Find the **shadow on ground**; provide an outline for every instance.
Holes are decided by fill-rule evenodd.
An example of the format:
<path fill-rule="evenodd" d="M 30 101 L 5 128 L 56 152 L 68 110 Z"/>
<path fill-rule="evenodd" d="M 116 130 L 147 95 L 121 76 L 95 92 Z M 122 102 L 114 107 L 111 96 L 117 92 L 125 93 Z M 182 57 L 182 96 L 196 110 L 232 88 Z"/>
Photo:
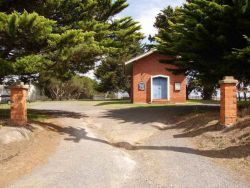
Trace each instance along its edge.
<path fill-rule="evenodd" d="M 108 110 L 108 112 L 102 116 L 104 117 L 102 118 L 108 118 L 118 120 L 125 123 L 128 122 L 135 123 L 139 124 L 154 123 L 156 122 L 165 124 L 169 126 L 173 125 L 177 122 L 181 121 L 188 117 L 189 118 L 193 117 L 194 115 L 199 114 L 210 112 L 218 113 L 219 111 L 219 107 L 215 106 L 198 106 L 200 105 L 194 106 L 181 106 L 174 105 L 176 106 L 162 106 L 144 107 L 130 108 L 120 109 Z"/>
<path fill-rule="evenodd" d="M 87 116 L 82 113 L 73 112 L 60 110 L 43 110 L 33 109 L 29 109 L 28 112 L 28 114 L 37 115 L 43 115 L 57 118 L 64 117 L 68 117 L 78 119 L 85 117 Z"/>
<path fill-rule="evenodd" d="M 116 147 L 123 148 L 127 150 L 151 150 L 158 151 L 156 150 L 163 151 L 170 151 L 190 154 L 197 155 L 199 155 L 212 158 L 239 158 L 246 157 L 250 155 L 249 148 L 250 150 L 250 144 L 242 145 L 238 146 L 234 146 L 219 150 L 203 150 L 195 149 L 187 147 L 162 146 L 141 146 L 133 145 L 127 142 L 124 142 L 112 143 L 102 139 L 94 138 L 87 136 L 87 133 L 85 129 L 81 128 L 76 128 L 71 126 L 67 127 L 63 127 L 50 123 L 38 122 L 34 122 L 53 131 L 58 132 L 58 133 L 66 136 L 65 140 L 70 141 L 74 141 L 72 142 L 78 143 L 82 140 L 87 140 L 97 142 L 104 144 L 107 144 Z M 247 151 L 245 153 L 239 152 L 237 151 L 241 151 L 243 150 Z"/>
<path fill-rule="evenodd" d="M 221 131 L 217 121 L 219 112 L 219 107 L 213 106 L 163 106 L 159 107 L 144 107 L 121 109 L 107 110 L 101 118 L 107 118 L 117 120 L 122 123 L 130 122 L 142 125 L 151 123 L 154 127 L 162 131 L 167 131 L 171 129 L 175 129 L 181 132 L 173 137 L 177 139 L 183 137 L 195 137 L 208 132 Z M 250 156 L 250 144 L 249 142 L 220 149 L 208 149 L 204 150 L 187 147 L 163 146 L 137 145 L 133 145 L 127 142 L 112 143 L 102 139 L 94 138 L 87 136 L 86 130 L 82 128 L 78 128 L 71 126 L 63 127 L 52 123 L 48 123 L 37 121 L 34 123 L 65 136 L 65 140 L 78 143 L 82 140 L 88 140 L 126 149 L 129 150 L 142 150 L 165 151 L 170 151 L 204 156 L 212 158 L 241 158 Z M 31 110 L 29 113 L 49 115 L 55 117 L 63 117 L 78 118 L 87 117 L 83 114 L 65 111 L 45 110 Z M 240 126 L 237 126 L 228 131 L 232 131 L 236 129 L 244 129 L 250 126 L 248 123 L 244 123 Z M 153 124 L 156 123 L 161 123 L 164 127 L 158 127 Z"/>
<path fill-rule="evenodd" d="M 87 116 L 81 113 L 72 112 L 68 111 L 60 110 L 44 110 L 32 109 L 28 109 L 28 119 L 32 119 L 31 120 L 39 118 L 46 118 L 51 117 L 56 118 L 65 117 L 69 117 L 79 119 L 83 117 L 85 117 Z M 0 119 L 6 119 L 10 118 L 10 109 L 0 109 Z"/>
<path fill-rule="evenodd" d="M 178 129 L 184 132 L 173 137 L 177 139 L 181 137 L 194 137 L 210 131 L 221 131 L 217 121 L 218 117 L 219 107 L 193 106 L 165 106 L 167 107 L 147 108 L 135 108 L 125 109 L 109 110 L 102 116 L 105 118 L 109 118 L 125 122 L 129 122 L 141 124 L 152 123 L 158 122 L 167 125 L 165 128 L 158 128 L 162 131 L 167 131 L 170 129 Z M 112 143 L 102 139 L 89 137 L 85 129 L 81 128 L 76 128 L 72 126 L 62 127 L 51 123 L 35 122 L 42 126 L 65 136 L 65 140 L 78 143 L 82 140 L 87 140 L 97 142 L 104 144 L 129 150 L 142 150 L 165 151 L 170 151 L 190 154 L 195 155 L 199 155 L 211 158 L 241 158 L 250 156 L 250 144 L 248 143 L 235 146 L 232 146 L 221 149 L 212 149 L 204 150 L 187 147 L 163 146 L 139 145 L 133 145 L 125 141 L 125 142 Z"/>

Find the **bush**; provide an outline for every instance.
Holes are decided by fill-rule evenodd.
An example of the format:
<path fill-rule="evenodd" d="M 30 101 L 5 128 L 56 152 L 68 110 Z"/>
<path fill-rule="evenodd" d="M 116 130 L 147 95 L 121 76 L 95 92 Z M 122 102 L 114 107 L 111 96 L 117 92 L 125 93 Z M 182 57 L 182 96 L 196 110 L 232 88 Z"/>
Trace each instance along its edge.
<path fill-rule="evenodd" d="M 63 81 L 55 78 L 51 78 L 42 84 L 46 92 L 46 95 L 53 100 L 63 100 L 87 98 L 92 98 L 95 93 L 96 82 L 88 77 L 74 76 L 69 80 L 65 81 Z"/>

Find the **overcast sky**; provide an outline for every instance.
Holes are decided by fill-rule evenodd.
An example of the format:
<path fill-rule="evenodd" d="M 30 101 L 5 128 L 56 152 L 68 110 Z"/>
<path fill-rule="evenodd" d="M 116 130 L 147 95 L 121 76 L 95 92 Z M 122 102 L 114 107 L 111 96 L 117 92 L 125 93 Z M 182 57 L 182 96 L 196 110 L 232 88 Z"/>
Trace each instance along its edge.
<path fill-rule="evenodd" d="M 149 34 L 153 35 L 156 33 L 156 29 L 153 27 L 155 20 L 155 18 L 160 11 L 169 5 L 174 7 L 182 5 L 185 1 L 186 0 L 127 0 L 130 6 L 127 8 L 121 13 L 120 13 L 119 17 L 127 16 L 131 16 L 137 21 L 139 21 L 142 27 L 142 31 L 147 37 Z"/>

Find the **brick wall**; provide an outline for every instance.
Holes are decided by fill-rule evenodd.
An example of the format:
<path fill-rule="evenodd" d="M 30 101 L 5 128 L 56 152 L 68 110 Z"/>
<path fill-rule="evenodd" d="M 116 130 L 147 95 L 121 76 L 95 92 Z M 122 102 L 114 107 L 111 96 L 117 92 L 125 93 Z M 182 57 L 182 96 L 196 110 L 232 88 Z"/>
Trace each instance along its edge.
<path fill-rule="evenodd" d="M 169 102 L 177 103 L 181 103 L 186 102 L 186 79 L 184 75 L 175 75 L 170 72 L 171 71 L 166 70 L 166 68 L 174 68 L 174 66 L 172 65 L 165 64 L 161 63 L 160 64 L 158 60 L 172 58 L 170 57 L 164 56 L 159 54 L 156 52 L 152 54 L 139 60 L 138 61 L 133 63 L 132 74 L 132 101 L 135 103 L 150 103 L 151 101 L 151 76 L 161 75 L 168 76 L 169 76 L 170 80 L 170 98 Z M 144 82 L 146 86 L 145 91 L 139 91 L 138 86 L 138 84 L 142 81 Z M 174 90 L 174 86 L 175 82 L 177 82 L 181 83 L 181 89 L 180 91 L 176 91 Z"/>

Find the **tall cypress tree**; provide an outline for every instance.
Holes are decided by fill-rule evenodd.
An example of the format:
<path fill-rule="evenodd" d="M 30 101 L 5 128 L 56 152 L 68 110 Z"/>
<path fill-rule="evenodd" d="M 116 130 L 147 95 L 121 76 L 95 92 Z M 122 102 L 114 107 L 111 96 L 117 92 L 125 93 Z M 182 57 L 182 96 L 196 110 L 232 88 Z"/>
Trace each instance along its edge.
<path fill-rule="evenodd" d="M 143 52 L 143 47 L 141 43 L 143 36 L 139 31 L 140 27 L 137 22 L 135 22 L 131 17 L 127 17 L 115 21 L 113 24 L 112 29 L 115 30 L 114 37 L 116 38 L 116 42 L 112 44 L 113 47 L 117 47 L 121 50 L 116 51 L 116 53 L 112 53 L 106 58 L 101 61 L 100 65 L 96 68 L 95 73 L 96 78 L 99 80 L 99 90 L 103 92 L 112 92 L 125 91 L 130 93 L 130 76 L 125 73 L 124 66 L 124 62 L 133 57 Z"/>
<path fill-rule="evenodd" d="M 192 0 L 183 5 L 183 7 L 177 8 L 171 14 L 171 19 L 166 13 L 162 13 L 165 17 L 165 27 L 160 26 L 158 35 L 156 37 L 159 44 L 158 48 L 161 52 L 169 55 L 173 55 L 177 57 L 174 62 L 168 62 L 177 66 L 179 68 L 171 71 L 177 74 L 181 72 L 188 74 L 192 72 L 201 82 L 203 86 L 204 99 L 210 99 L 219 80 L 226 75 L 232 75 L 241 81 L 248 79 L 249 81 L 250 69 L 249 65 L 244 61 L 235 61 L 231 56 L 235 49 L 244 49 L 247 45 L 247 41 L 243 35 L 250 36 L 250 21 L 249 12 L 245 13 L 242 12 L 242 4 L 239 5 L 239 1 L 205 0 Z"/>

